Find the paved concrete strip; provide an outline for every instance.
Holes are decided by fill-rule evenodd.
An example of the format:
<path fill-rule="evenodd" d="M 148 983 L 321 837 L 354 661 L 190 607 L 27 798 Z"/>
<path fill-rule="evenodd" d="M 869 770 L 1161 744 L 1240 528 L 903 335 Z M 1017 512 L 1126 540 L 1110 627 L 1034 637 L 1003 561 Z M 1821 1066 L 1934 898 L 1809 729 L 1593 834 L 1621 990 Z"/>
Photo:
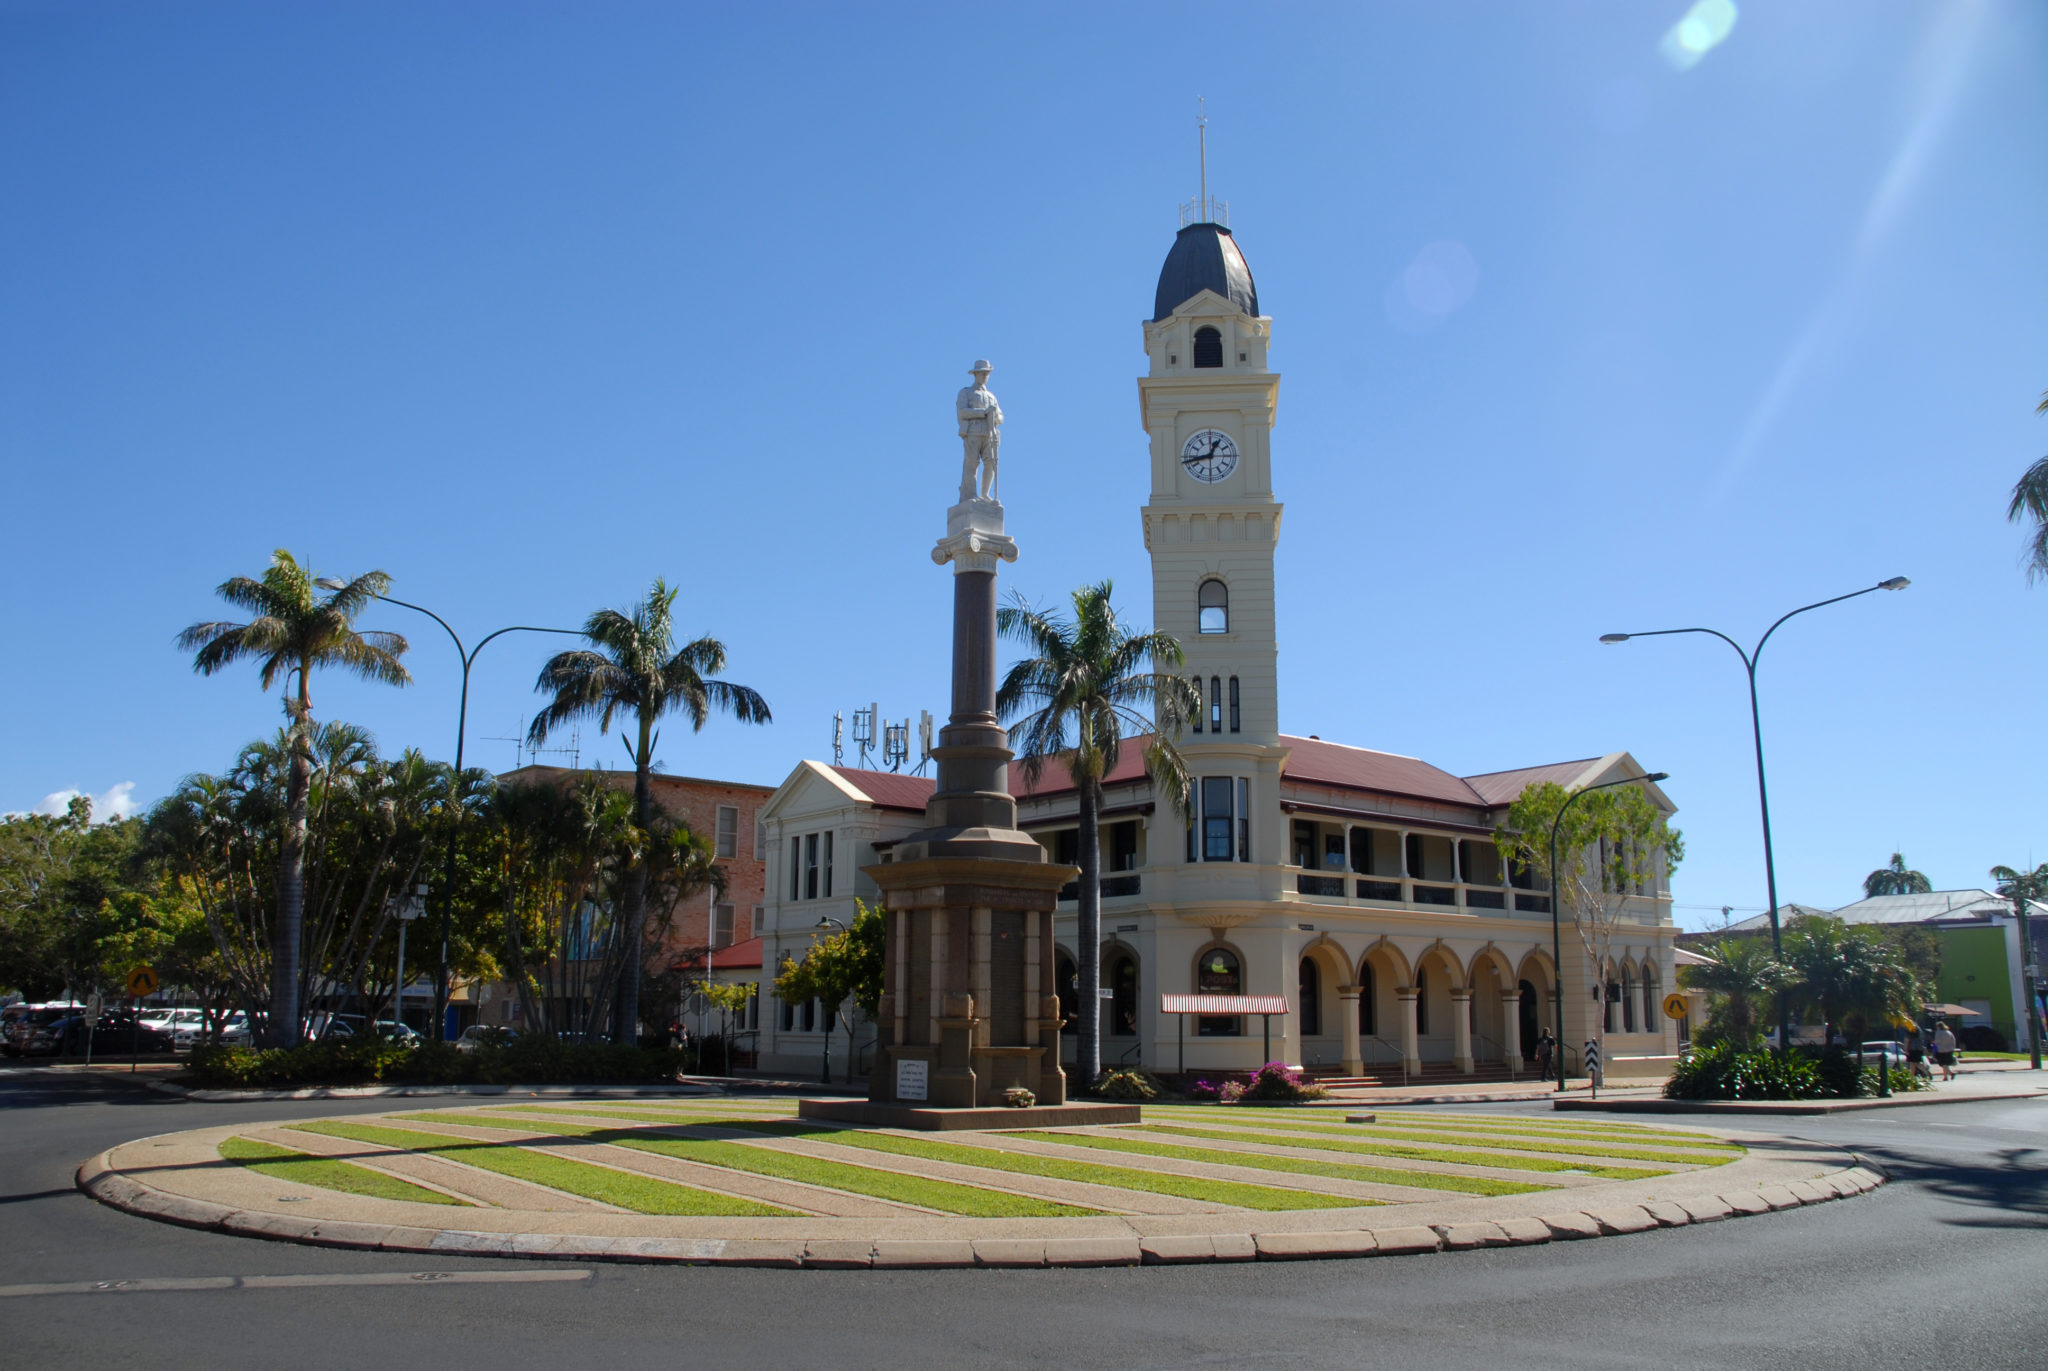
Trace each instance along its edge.
<path fill-rule="evenodd" d="M 1240 1212 L 1235 1207 L 1121 1188 L 1109 1181 L 1099 1184 L 1064 1180 L 833 1143 L 822 1139 L 793 1139 L 753 1133 L 738 1140 L 784 1152 L 924 1178 L 950 1181 L 983 1189 L 996 1190 L 1113 1213 L 1162 1214 Z M 944 1134 L 932 1139 L 948 1143 L 962 1142 L 967 1135 Z"/>
<path fill-rule="evenodd" d="M 530 1181 L 463 1164 L 456 1159 L 430 1154 L 413 1153 L 376 1144 L 282 1126 L 244 1134 L 311 1152 L 318 1143 L 339 1144 L 345 1151 L 339 1154 L 347 1160 L 380 1160 L 380 1164 L 395 1165 L 398 1158 L 409 1157 L 435 1165 L 425 1173 L 436 1177 L 435 1188 L 460 1189 L 483 1198 L 494 1207 L 516 1210 L 560 1211 L 617 1214 L 630 1211 Z M 390 1123 L 378 1115 L 344 1120 L 374 1126 L 411 1127 Z M 469 1140 L 450 1133 L 451 1140 Z"/>
<path fill-rule="evenodd" d="M 28 1285 L 0 1286 L 0 1298 L 76 1294 L 123 1294 L 245 1289 L 251 1290 L 344 1287 L 583 1282 L 592 1277 L 590 1268 L 564 1270 L 480 1271 L 437 1271 L 186 1278 L 144 1278 Z"/>
<path fill-rule="evenodd" d="M 1407 1170 L 1428 1174 L 1500 1180 L 1554 1189 L 1609 1183 L 1607 1178 L 1571 1172 L 1532 1171 L 1457 1161 L 1452 1158 L 1422 1159 L 1317 1147 L 1297 1134 L 1261 1133 L 1269 1141 L 1253 1143 L 1210 1136 L 1144 1133 L 1147 1140 L 1224 1152 L 1233 1151 L 1395 1171 Z M 1392 1187 L 1405 1199 L 1418 1190 L 1431 1194 L 1441 1193 L 1428 1187 Z M 1588 1160 L 1569 1156 L 1555 1160 Z M 1588 1164 L 1608 1165 L 1596 1159 Z"/>
<path fill-rule="evenodd" d="M 1245 1145 L 1196 1140 L 1179 1143 L 1158 1139 L 1168 1145 L 1196 1147 L 1217 1154 L 1219 1161 L 1203 1162 L 1073 1144 L 1055 1144 L 1043 1139 L 988 1134 L 971 1136 L 972 1145 L 996 1147 L 1000 1150 L 1022 1151 L 1097 1165 L 1112 1165 L 1157 1173 L 1313 1192 L 1377 1203 L 1417 1203 L 1440 1199 L 1455 1192 L 1277 1170 L 1228 1163 L 1220 1159 L 1232 1150 L 1261 1155 L 1276 1155 L 1328 1165 L 1373 1166 L 1372 1159 L 1343 1157 L 1330 1153 L 1303 1157 L 1281 1148 L 1260 1150 Z M 1398 1171 L 1398 1165 L 1379 1168 Z"/>
<path fill-rule="evenodd" d="M 641 1125 L 650 1138 L 673 1137 L 726 1142 L 921 1179 L 956 1180 L 974 1188 L 1080 1204 L 1092 1208 L 1104 1207 L 1088 1201 L 1034 1192 L 1011 1182 L 1030 1178 L 922 1162 L 903 1166 L 908 1159 L 861 1149 L 816 1147 L 807 1140 L 787 1139 L 726 1125 Z M 876 1206 L 864 1213 L 938 1215 L 947 1212 L 897 1201 L 886 1201 L 828 1187 L 762 1176 L 752 1178 L 762 1186 L 786 1188 L 789 1206 L 838 1217 L 864 1217 L 858 1206 Z M 556 1134 L 521 1132 L 517 1120 L 507 1115 L 490 1126 L 490 1137 L 503 1138 L 501 1130 L 515 1132 L 510 1141 L 586 1161 L 590 1157 L 566 1149 L 616 1146 L 583 1142 Z M 619 1146 L 629 1156 L 675 1161 L 676 1165 L 696 1168 L 723 1178 L 745 1177 L 751 1174 L 713 1164 L 688 1162 Z M 439 1123 L 419 1126 L 482 1135 L 481 1131 Z M 737 1192 L 727 1178 L 703 1185 Z M 577 1126 L 592 1126 L 589 1119 L 574 1119 Z M 957 1178 L 942 1171 L 969 1173 Z"/>
<path fill-rule="evenodd" d="M 239 1136 L 309 1154 L 361 1166 L 483 1206 L 510 1208 L 532 1208 L 540 1198 L 553 1196 L 553 1192 L 433 1156 L 395 1150 L 341 1138 L 273 1127 L 244 1130 Z"/>
<path fill-rule="evenodd" d="M 1199 1162 L 1135 1152 L 1053 1143 L 1042 1139 L 1013 1137 L 1005 1134 L 961 1134 L 956 1140 L 993 1150 L 1026 1153 L 1094 1166 L 1109 1166 L 1152 1173 L 1330 1195 L 1372 1205 L 1435 1198 L 1442 1192 L 1366 1183 L 1340 1178 L 1272 1170 L 1217 1162 Z"/>

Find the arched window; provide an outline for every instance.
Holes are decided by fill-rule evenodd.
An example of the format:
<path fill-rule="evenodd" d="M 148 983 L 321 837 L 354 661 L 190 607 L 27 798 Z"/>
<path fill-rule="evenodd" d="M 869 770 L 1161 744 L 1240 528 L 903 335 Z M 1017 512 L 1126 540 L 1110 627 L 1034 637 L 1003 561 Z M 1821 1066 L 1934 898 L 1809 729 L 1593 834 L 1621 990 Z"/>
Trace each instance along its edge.
<path fill-rule="evenodd" d="M 1204 732 L 1203 682 L 1201 676 L 1197 675 L 1190 678 L 1193 689 L 1193 702 L 1192 731 L 1197 734 Z"/>
<path fill-rule="evenodd" d="M 1219 734 L 1223 732 L 1223 692 L 1220 678 L 1211 676 L 1209 685 L 1210 697 L 1210 718 L 1209 723 L 1210 731 Z"/>
<path fill-rule="evenodd" d="M 1609 1033 L 1616 1032 L 1616 1008 L 1621 999 L 1621 988 L 1619 982 L 1614 979 L 1615 971 L 1610 966 L 1605 987 L 1603 1010 L 1603 1031 Z"/>
<path fill-rule="evenodd" d="M 1377 1036 L 1376 1015 L 1374 999 L 1375 974 L 1370 962 L 1360 968 L 1358 1009 L 1360 1034 L 1365 1037 Z"/>
<path fill-rule="evenodd" d="M 1055 989 L 1059 1004 L 1059 1011 L 1063 1026 L 1076 1022 L 1078 1015 L 1078 975 L 1075 959 L 1061 948 L 1056 954 L 1055 975 Z"/>
<path fill-rule="evenodd" d="M 1637 1008 L 1636 991 L 1633 973 L 1625 967 L 1622 973 L 1622 1011 L 1624 1031 L 1631 1033 L 1636 1031 L 1636 1012 Z"/>
<path fill-rule="evenodd" d="M 1239 679 L 1233 675 L 1229 680 L 1229 732 L 1236 733 L 1240 731 L 1240 694 Z"/>
<path fill-rule="evenodd" d="M 1234 951 L 1221 947 L 1213 947 L 1201 953 L 1197 965 L 1197 992 L 1206 995 L 1241 995 L 1243 983 L 1241 963 Z M 1204 1016 L 1198 1019 L 1197 1036 L 1239 1036 L 1243 1030 L 1239 1016 Z"/>
<path fill-rule="evenodd" d="M 1416 1004 L 1416 1031 L 1418 1036 L 1428 1035 L 1428 997 L 1425 971 L 1418 968 L 1415 975 Z"/>
<path fill-rule="evenodd" d="M 1303 957 L 1300 962 L 1298 977 L 1298 1005 L 1301 1037 L 1314 1036 L 1321 1034 L 1320 1011 L 1320 980 L 1319 967 L 1313 957 Z"/>
<path fill-rule="evenodd" d="M 1656 968 L 1647 962 L 1642 969 L 1641 995 L 1642 999 L 1643 1031 L 1650 1032 L 1657 1030 L 1661 1013 L 1661 996 L 1659 992 Z"/>
<path fill-rule="evenodd" d="M 1212 326 L 1203 326 L 1194 333 L 1193 365 L 1198 368 L 1220 368 L 1223 364 L 1221 331 Z"/>
<path fill-rule="evenodd" d="M 1113 1036 L 1135 1036 L 1137 1032 L 1138 984 L 1138 968 L 1135 958 L 1127 953 L 1112 953 L 1109 963 L 1108 983 L 1112 992 L 1108 1030 Z"/>
<path fill-rule="evenodd" d="M 1224 582 L 1214 578 L 1202 581 L 1198 593 L 1199 621 L 1199 632 L 1203 634 L 1228 632 L 1228 590 Z"/>

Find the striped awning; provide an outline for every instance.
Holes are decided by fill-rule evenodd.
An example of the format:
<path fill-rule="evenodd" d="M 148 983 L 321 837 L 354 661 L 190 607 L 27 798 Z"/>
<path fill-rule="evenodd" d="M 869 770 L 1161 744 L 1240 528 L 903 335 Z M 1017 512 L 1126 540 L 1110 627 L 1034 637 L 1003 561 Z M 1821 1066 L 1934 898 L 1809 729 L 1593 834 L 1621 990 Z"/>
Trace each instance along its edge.
<path fill-rule="evenodd" d="M 1161 996 L 1161 1012 L 1166 1014 L 1227 1015 L 1283 1015 L 1290 1012 L 1285 996 L 1245 996 L 1237 995 L 1167 994 Z"/>

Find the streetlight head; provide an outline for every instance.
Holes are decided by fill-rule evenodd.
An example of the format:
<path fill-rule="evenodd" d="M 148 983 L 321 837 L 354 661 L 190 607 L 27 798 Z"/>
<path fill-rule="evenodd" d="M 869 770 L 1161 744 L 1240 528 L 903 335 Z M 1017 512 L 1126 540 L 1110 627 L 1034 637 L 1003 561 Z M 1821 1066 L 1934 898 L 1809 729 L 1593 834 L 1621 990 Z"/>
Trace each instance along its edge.
<path fill-rule="evenodd" d="M 1902 590 L 1909 587 L 1911 583 L 1907 577 L 1897 576 L 1879 582 L 1879 588 L 1894 591 Z"/>
<path fill-rule="evenodd" d="M 322 577 L 316 579 L 314 583 L 319 588 L 331 591 L 337 591 L 345 588 L 346 583 L 337 577 Z"/>
<path fill-rule="evenodd" d="M 821 916 L 814 928 L 819 930 L 823 930 L 832 926 L 832 920 L 827 916 Z"/>
<path fill-rule="evenodd" d="M 1660 782 L 1669 778 L 1669 773 L 1663 772 L 1656 772 L 1645 775 L 1642 779 L 1646 782 Z"/>
<path fill-rule="evenodd" d="M 1608 633 L 1600 635 L 1599 642 L 1603 644 L 1615 644 L 1628 641 L 1631 635 L 1627 633 Z"/>

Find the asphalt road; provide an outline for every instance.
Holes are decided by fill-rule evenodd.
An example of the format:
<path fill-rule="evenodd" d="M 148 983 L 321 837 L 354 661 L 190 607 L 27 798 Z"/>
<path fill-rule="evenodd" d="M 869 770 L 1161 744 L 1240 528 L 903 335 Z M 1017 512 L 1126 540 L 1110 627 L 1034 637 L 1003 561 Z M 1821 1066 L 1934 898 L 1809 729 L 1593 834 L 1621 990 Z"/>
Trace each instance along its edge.
<path fill-rule="evenodd" d="M 1994 1102 L 1776 1121 L 1783 1132 L 1857 1148 L 1888 1168 L 1895 1182 L 1864 1198 L 1719 1224 L 1582 1243 L 1367 1261 L 1065 1271 L 812 1272 L 422 1258 L 292 1246 L 183 1230 L 110 1211 L 72 1189 L 78 1160 L 117 1141 L 208 1124 L 376 1111 L 377 1101 L 200 1105 L 111 1081 L 0 1071 L 0 1287 L 57 1287 L 0 1297 L 0 1353 L 10 1366 L 378 1368 L 621 1364 L 832 1368 L 1555 1367 L 1934 1368 L 1945 1371 L 2048 1367 L 2048 1103 Z"/>

